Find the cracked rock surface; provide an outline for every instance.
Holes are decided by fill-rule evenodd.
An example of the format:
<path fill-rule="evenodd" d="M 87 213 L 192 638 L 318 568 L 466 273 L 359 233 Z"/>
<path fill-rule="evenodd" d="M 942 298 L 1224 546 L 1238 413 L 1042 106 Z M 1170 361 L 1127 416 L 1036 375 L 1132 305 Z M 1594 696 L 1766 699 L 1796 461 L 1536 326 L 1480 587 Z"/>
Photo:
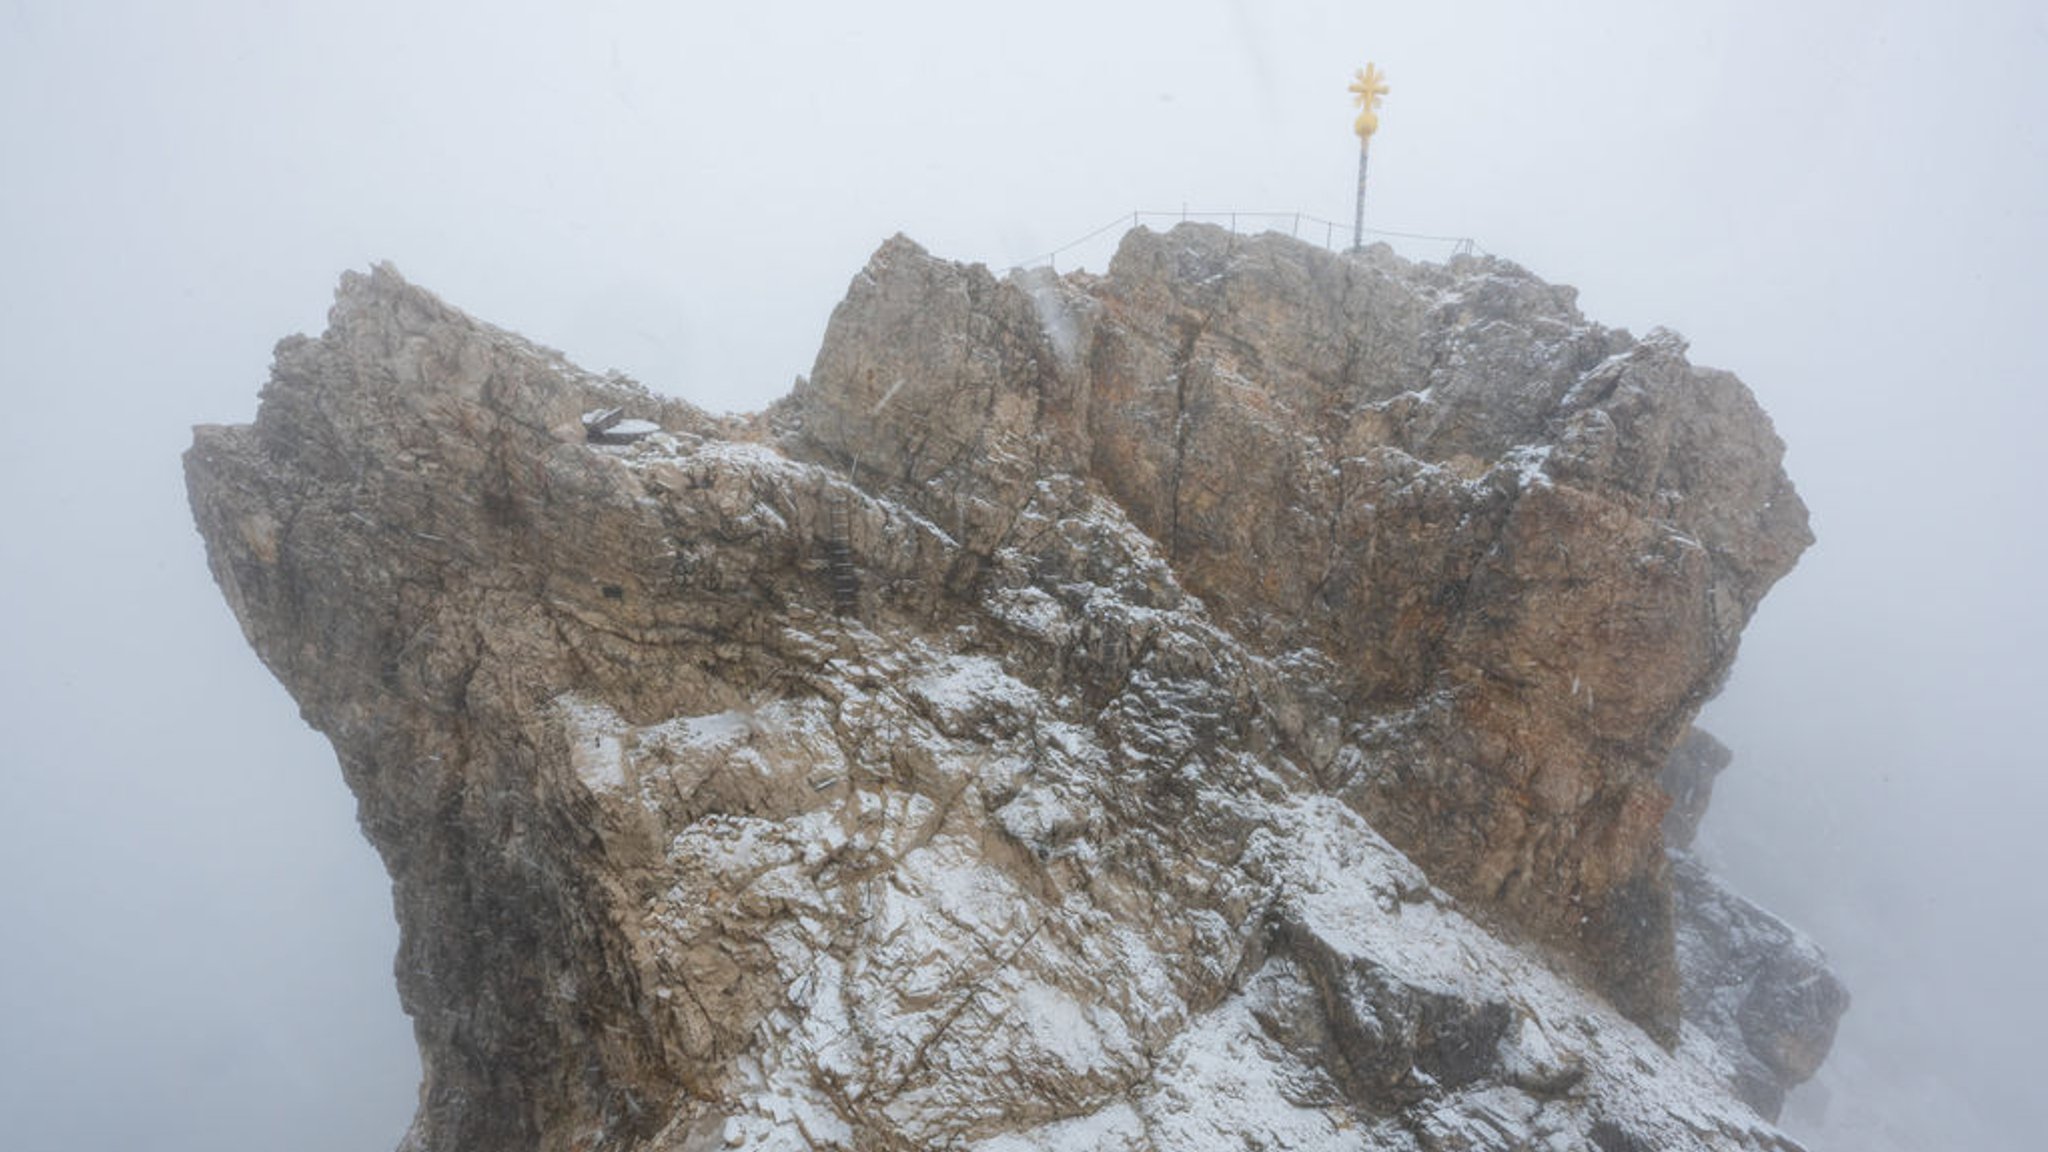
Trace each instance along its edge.
<path fill-rule="evenodd" d="M 1630 337 L 1584 321 L 1564 290 L 1491 258 L 1430 266 L 1191 226 L 1129 236 L 1107 276 L 993 275 L 890 240 L 836 311 L 811 379 L 757 418 L 715 418 L 488 327 L 383 269 L 345 276 L 324 336 L 284 340 L 253 425 L 199 428 L 186 471 L 214 573 L 253 646 L 332 743 L 395 886 L 402 1004 L 415 1020 L 426 1082 L 407 1146 L 419 1149 L 1792 1148 L 1759 1113 L 1818 1065 L 1841 1007 L 1810 944 L 1687 871 L 1675 905 L 1658 773 L 1729 664 L 1747 615 L 1810 539 L 1767 421 L 1734 377 L 1688 366 L 1675 336 Z M 584 423 L 641 420 L 630 440 Z"/>

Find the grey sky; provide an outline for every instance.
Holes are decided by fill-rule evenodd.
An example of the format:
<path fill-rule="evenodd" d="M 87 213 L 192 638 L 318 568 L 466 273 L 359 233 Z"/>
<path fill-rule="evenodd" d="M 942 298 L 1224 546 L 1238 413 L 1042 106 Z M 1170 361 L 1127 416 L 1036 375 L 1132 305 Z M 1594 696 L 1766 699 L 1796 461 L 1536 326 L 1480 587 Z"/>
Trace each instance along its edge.
<path fill-rule="evenodd" d="M 1392 77 L 1373 157 L 1372 225 L 1464 237 L 1579 289 L 1591 317 L 1640 331 L 1662 323 L 1692 338 L 1694 359 L 1742 374 L 1775 417 L 1823 541 L 1766 604 L 1711 724 L 1738 752 L 1708 830 L 1711 850 L 1740 885 L 1822 937 L 1858 995 L 1827 1089 L 1800 1107 L 1821 1148 L 2026 1147 L 2048 1013 L 2029 989 L 2048 964 L 2039 826 L 2048 789 L 2030 722 L 2043 688 L 2041 453 L 2048 243 L 2048 14 L 2028 3 L 1452 3 L 832 4 L 0 1 L 0 500 L 0 588 L 11 608 L 0 678 L 0 1140 L 18 1149 L 385 1149 L 407 1121 L 416 1071 L 388 972 L 393 942 L 385 883 L 326 750 L 248 651 L 206 574 L 176 465 L 192 422 L 249 419 L 276 337 L 319 329 L 336 274 L 381 258 L 473 313 L 710 407 L 757 408 L 806 370 L 831 308 L 875 244 L 900 229 L 938 253 L 1007 267 L 1135 209 L 1297 210 L 1347 220 L 1355 156 L 1344 84 L 1370 58 Z M 1061 267 L 1107 259 L 1101 244 L 1062 254 Z"/>

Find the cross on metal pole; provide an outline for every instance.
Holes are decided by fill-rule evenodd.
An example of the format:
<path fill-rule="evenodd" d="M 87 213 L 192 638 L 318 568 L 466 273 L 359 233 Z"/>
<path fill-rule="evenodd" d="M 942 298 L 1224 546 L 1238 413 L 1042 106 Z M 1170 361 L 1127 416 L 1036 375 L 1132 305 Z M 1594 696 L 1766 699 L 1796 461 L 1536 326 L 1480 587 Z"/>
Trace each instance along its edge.
<path fill-rule="evenodd" d="M 1389 91 L 1385 78 L 1370 61 L 1365 68 L 1356 72 L 1354 80 L 1349 88 L 1359 108 L 1359 114 L 1354 123 L 1354 131 L 1360 139 L 1360 158 L 1355 206 L 1353 250 L 1362 249 L 1364 208 L 1366 194 L 1370 139 L 1379 126 L 1377 110 L 1381 100 Z"/>

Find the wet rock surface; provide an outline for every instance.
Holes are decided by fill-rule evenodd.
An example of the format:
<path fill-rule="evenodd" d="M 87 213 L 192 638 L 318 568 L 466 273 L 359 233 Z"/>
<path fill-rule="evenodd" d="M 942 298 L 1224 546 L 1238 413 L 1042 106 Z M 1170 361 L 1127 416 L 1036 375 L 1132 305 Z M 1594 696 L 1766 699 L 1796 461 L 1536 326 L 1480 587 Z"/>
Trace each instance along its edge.
<path fill-rule="evenodd" d="M 284 340 L 254 425 L 199 429 L 186 472 L 214 573 L 253 646 L 332 743 L 395 886 L 401 993 L 424 1056 L 413 1148 L 1377 1148 L 1790 1148 L 1753 1109 L 1815 1066 L 1828 1041 L 1784 1023 L 1812 983 L 1784 948 L 1729 951 L 1736 914 L 1675 915 L 1658 772 L 1729 663 L 1748 613 L 1809 540 L 1767 421 L 1734 377 L 1689 366 L 1675 337 L 1632 338 L 1585 322 L 1564 290 L 1490 258 L 1437 267 L 1187 227 L 1129 236 L 1107 276 L 991 275 L 892 239 L 852 284 L 808 382 L 755 419 L 713 418 L 479 323 L 384 269 L 344 278 L 325 336 Z M 1740 1003 L 1684 985 L 1676 939 L 1743 956 Z"/>

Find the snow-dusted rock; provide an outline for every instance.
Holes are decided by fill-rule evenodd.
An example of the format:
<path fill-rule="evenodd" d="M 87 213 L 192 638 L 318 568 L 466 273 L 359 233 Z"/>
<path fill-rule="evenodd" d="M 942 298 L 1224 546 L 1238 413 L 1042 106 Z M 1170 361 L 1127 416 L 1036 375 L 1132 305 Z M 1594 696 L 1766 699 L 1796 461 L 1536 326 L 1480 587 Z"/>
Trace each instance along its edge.
<path fill-rule="evenodd" d="M 1678 914 L 1677 931 L 1686 1018 L 1710 1037 L 1731 1066 L 1734 1092 L 1768 1118 L 1777 1119 L 1789 1088 L 1814 1076 L 1831 1047 L 1838 1022 L 1849 1006 L 1849 995 L 1817 946 L 1798 931 L 1726 888 L 1693 857 L 1677 856 L 1674 861 Z"/>
<path fill-rule="evenodd" d="M 877 252 L 834 315 L 812 378 L 789 401 L 790 448 L 836 465 L 937 522 L 977 554 L 1002 548 L 1033 485 L 1050 475 L 1080 475 L 1107 494 L 1238 640 L 1270 660 L 1308 651 L 1321 661 L 1313 742 L 1328 756 L 1343 736 L 1357 753 L 1325 767 L 1323 785 L 1342 795 L 1449 889 L 1575 959 L 1629 1015 L 1671 1040 L 1679 1011 L 1657 771 L 1733 660 L 1740 631 L 1763 594 L 1809 543 L 1805 510 L 1779 465 L 1782 448 L 1764 415 L 1734 376 L 1689 365 L 1681 339 L 1661 329 L 1640 340 L 1590 322 L 1574 308 L 1574 294 L 1493 257 L 1415 266 L 1380 248 L 1345 258 L 1280 236 L 1245 237 L 1190 224 L 1163 234 L 1131 231 L 1103 278 L 995 277 L 934 257 L 899 236 Z"/>
<path fill-rule="evenodd" d="M 1669 349 L 1603 335 L 1597 363 L 1543 341 L 1586 339 L 1562 292 L 1494 262 L 1435 270 L 1250 241 L 1245 258 L 1294 287 L 1266 289 L 1205 231 L 1133 240 L 1109 278 L 991 277 L 892 240 L 857 281 L 809 384 L 754 422 L 711 419 L 480 324 L 384 269 L 345 277 L 325 336 L 285 341 L 254 426 L 200 429 L 186 469 L 215 575 L 256 650 L 330 739 L 395 883 L 401 999 L 416 1021 L 426 1075 L 411 1148 L 618 1149 L 1789 1148 L 1746 1103 L 1724 1027 L 1678 1025 L 1660 998 L 1672 959 L 1667 872 L 1641 863 L 1615 821 L 1655 829 L 1665 806 L 1634 758 L 1683 731 L 1696 695 L 1615 686 L 1618 643 L 1646 668 L 1715 676 L 1774 564 L 1750 537 L 1795 503 L 1760 432 L 1742 425 L 1769 476 L 1724 477 L 1697 404 L 1759 420 L 1730 379 L 1696 380 Z M 1326 452 L 1344 505 L 1278 502 L 1269 460 L 1213 454 L 1283 446 L 1303 415 L 1260 416 L 1308 373 L 1265 339 L 1305 326 L 1352 368 L 1336 409 L 1376 427 L 1401 410 L 1410 439 L 1373 447 L 1356 428 L 1301 448 L 1290 468 Z M 1154 430 L 1209 445 L 1177 459 L 1178 498 L 1146 488 L 1158 386 L 1140 367 L 1193 291 L 1217 295 L 1174 370 L 1203 375 L 1206 399 Z M 1493 445 L 1476 465 L 1425 447 L 1455 430 Z M 1538 572 L 1530 550 L 1569 535 L 1575 568 Z M 1599 607 L 1638 614 L 1590 637 L 1562 637 Z M 615 416 L 660 428 L 616 444 L 590 430 Z M 1426 371 L 1386 395 L 1370 374 L 1391 364 Z M 1190 493 L 1231 472 L 1243 506 Z M 1582 907 L 1586 932 L 1553 932 L 1556 906 Z M 1790 502 L 1733 528 L 1750 494 Z M 1519 863 L 1485 887 L 1474 872 L 1503 851 Z M 1648 718 L 1622 754 L 1603 744 L 1631 717 Z M 1527 914 L 1514 902 L 1549 884 L 1561 894 Z M 1590 768 L 1555 758 L 1600 744 Z M 1667 486 L 1620 493 L 1620 474 Z M 1425 320 L 1436 344 L 1400 346 Z"/>

